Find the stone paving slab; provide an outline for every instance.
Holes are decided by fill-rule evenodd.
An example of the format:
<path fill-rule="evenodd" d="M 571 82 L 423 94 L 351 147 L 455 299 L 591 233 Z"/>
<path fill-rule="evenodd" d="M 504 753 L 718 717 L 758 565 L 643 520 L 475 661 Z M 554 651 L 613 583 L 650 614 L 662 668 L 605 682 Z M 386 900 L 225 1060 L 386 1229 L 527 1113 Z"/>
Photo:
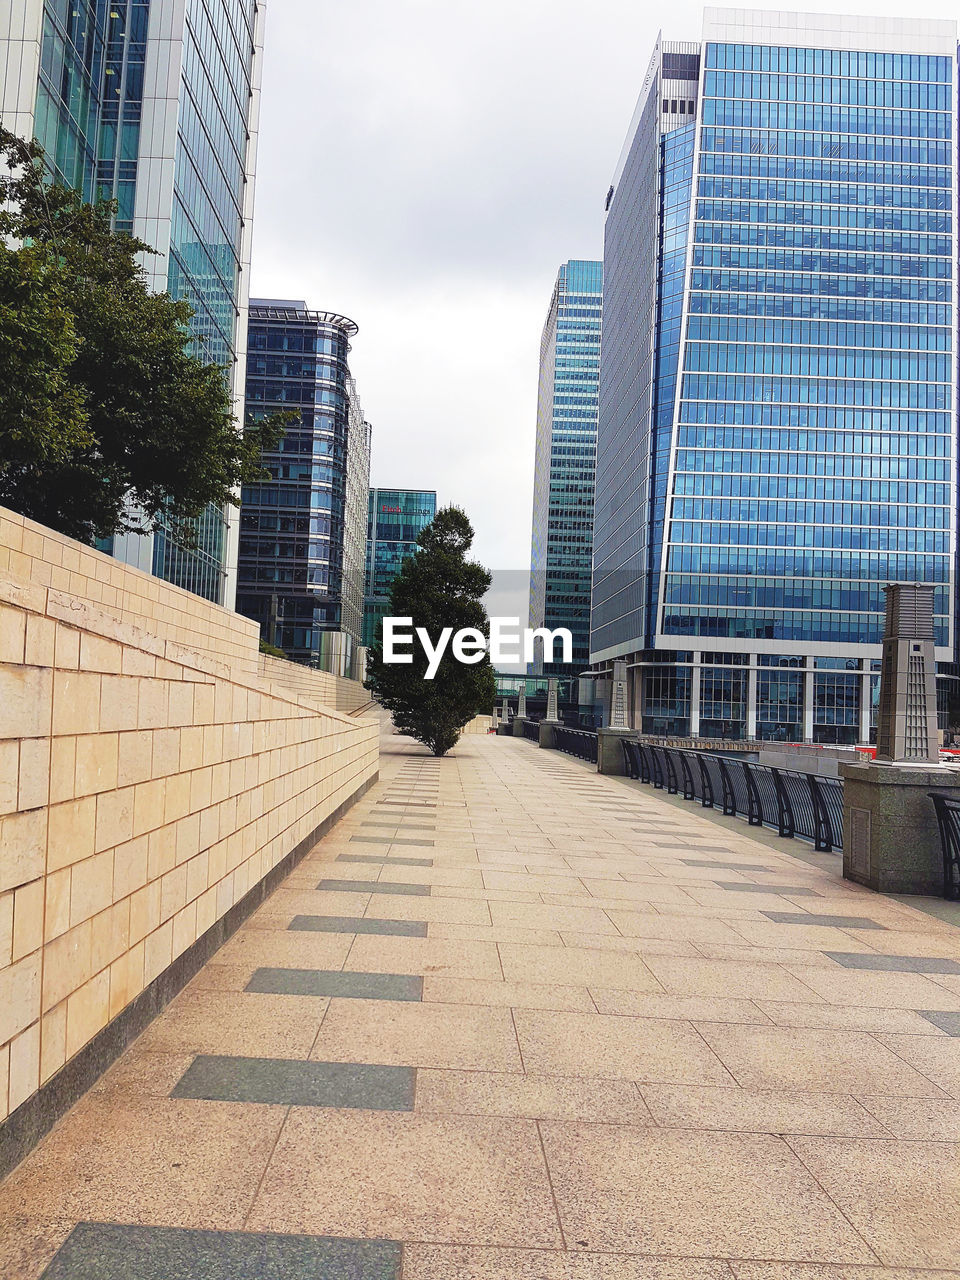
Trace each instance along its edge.
<path fill-rule="evenodd" d="M 952 959 L 940 957 L 908 956 L 833 952 L 829 950 L 826 955 L 846 968 L 881 971 L 938 974 L 960 974 L 960 963 Z"/>
<path fill-rule="evenodd" d="M 422 998 L 423 978 L 418 976 L 391 974 L 376 974 L 278 968 L 258 968 L 245 987 L 244 991 L 271 994 L 338 997 L 362 999 L 417 1001 Z"/>
<path fill-rule="evenodd" d="M 431 867 L 435 864 L 433 858 L 395 857 L 371 855 L 339 854 L 336 860 L 357 863 L 381 866 L 388 864 L 421 867 Z"/>
<path fill-rule="evenodd" d="M 287 926 L 292 930 L 298 930 L 337 933 L 386 935 L 395 936 L 426 937 L 427 927 L 425 922 L 351 917 L 299 915 Z"/>
<path fill-rule="evenodd" d="M 415 1086 L 415 1072 L 403 1066 L 355 1062 L 310 1062 L 244 1057 L 198 1056 L 171 1092 L 171 1097 L 242 1103 L 260 1103 L 278 1106 L 302 1106 L 407 1111 L 412 1109 Z"/>
<path fill-rule="evenodd" d="M 960 1280 L 960 1248 L 953 1209 L 960 1194 L 960 928 L 841 880 L 839 859 L 729 820 L 519 739 L 470 737 L 439 762 L 408 740 L 386 733 L 379 782 L 332 830 L 95 1087 L 0 1187 L 0 1277 L 15 1280 L 94 1280 L 175 1280 L 181 1254 L 198 1280 L 544 1280 Z M 152 1240 L 143 1276 L 131 1232 Z"/>
<path fill-rule="evenodd" d="M 194 1231 L 172 1228 L 92 1223 L 77 1224 L 43 1275 L 45 1280 L 199 1280 L 318 1280 L 319 1276 L 337 1280 L 399 1280 L 402 1247 L 394 1241 L 347 1240 L 274 1233 Z"/>
<path fill-rule="evenodd" d="M 336 892 L 367 892 L 385 894 L 404 894 L 414 896 L 429 896 L 432 889 L 429 885 L 406 883 L 356 881 L 331 879 L 323 879 L 316 886 L 318 890 L 330 890 Z"/>

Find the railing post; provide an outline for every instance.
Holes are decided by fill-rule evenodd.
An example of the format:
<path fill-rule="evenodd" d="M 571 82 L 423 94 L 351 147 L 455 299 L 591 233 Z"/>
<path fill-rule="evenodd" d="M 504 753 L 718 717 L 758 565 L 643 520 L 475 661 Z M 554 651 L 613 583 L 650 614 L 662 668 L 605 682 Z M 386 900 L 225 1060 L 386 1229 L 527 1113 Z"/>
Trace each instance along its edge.
<path fill-rule="evenodd" d="M 747 761 L 742 762 L 748 795 L 748 824 L 756 826 L 763 824 L 763 818 L 762 801 L 752 769 Z"/>
<path fill-rule="evenodd" d="M 736 797 L 723 757 L 717 757 L 723 788 L 723 812 L 725 816 L 736 816 Z"/>
<path fill-rule="evenodd" d="M 702 796 L 701 801 L 702 807 L 714 807 L 714 799 L 712 783 L 702 755 L 703 754 L 697 754 L 697 761 L 701 776 L 702 784 Z"/>
<path fill-rule="evenodd" d="M 772 776 L 778 803 L 778 814 L 779 836 L 786 838 L 793 838 L 795 833 L 795 824 L 792 806 L 790 798 L 779 772 L 776 768 L 771 768 Z"/>
<path fill-rule="evenodd" d="M 814 830 L 815 850 L 822 852 L 832 852 L 830 822 L 815 774 L 806 775 L 811 797 L 814 820 Z"/>

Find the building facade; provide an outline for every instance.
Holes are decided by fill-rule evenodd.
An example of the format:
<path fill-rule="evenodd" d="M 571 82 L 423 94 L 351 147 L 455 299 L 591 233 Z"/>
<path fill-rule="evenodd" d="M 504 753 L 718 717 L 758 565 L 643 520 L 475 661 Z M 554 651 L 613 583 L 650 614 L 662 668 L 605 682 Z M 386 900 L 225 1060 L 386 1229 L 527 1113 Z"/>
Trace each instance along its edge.
<path fill-rule="evenodd" d="M 151 287 L 189 301 L 194 310 L 193 334 L 204 357 L 226 367 L 238 415 L 243 405 L 243 368 L 262 43 L 263 0 L 78 0 L 20 0 L 18 17 L 3 40 L 7 73 L 0 87 L 0 119 L 19 136 L 34 136 L 44 148 L 51 178 L 81 190 L 88 200 L 100 196 L 117 200 L 116 226 L 144 240 L 157 251 L 144 260 Z M 182 546 L 162 522 L 152 534 L 118 536 L 103 547 L 127 562 L 220 603 L 233 605 L 236 584 L 237 511 L 210 508 L 198 523 L 194 547 Z"/>
<path fill-rule="evenodd" d="M 869 741 L 874 721 L 885 581 L 908 580 L 935 584 L 936 656 L 946 677 L 954 674 L 956 501 L 955 119 L 957 30 L 954 22 L 706 9 L 701 43 L 657 43 L 608 201 L 604 255 L 605 294 L 598 436 L 591 658 L 598 671 L 627 660 L 634 726 L 655 733 L 841 742 Z"/>
<path fill-rule="evenodd" d="M 603 263 L 570 259 L 559 270 L 541 340 L 534 475 L 529 622 L 530 627 L 569 628 L 573 639 L 573 663 L 545 663 L 539 650 L 532 671 L 537 674 L 576 675 L 587 668 L 589 660 L 589 632 L 600 345 L 603 293 Z"/>
<path fill-rule="evenodd" d="M 376 641 L 380 621 L 388 609 L 390 586 L 405 560 L 416 552 L 418 535 L 435 517 L 437 509 L 436 492 L 370 488 L 369 493 L 367 527 L 363 643 L 368 648 Z"/>
<path fill-rule="evenodd" d="M 250 305 L 245 413 L 255 419 L 280 411 L 299 412 L 300 422 L 288 427 L 277 451 L 264 456 L 269 479 L 244 487 L 241 495 L 237 611 L 259 622 L 262 638 L 299 662 L 350 677 L 360 674 L 370 457 L 370 425 L 365 421 L 348 364 L 350 342 L 358 327 L 340 314 L 310 311 L 303 301 L 252 299 Z"/>

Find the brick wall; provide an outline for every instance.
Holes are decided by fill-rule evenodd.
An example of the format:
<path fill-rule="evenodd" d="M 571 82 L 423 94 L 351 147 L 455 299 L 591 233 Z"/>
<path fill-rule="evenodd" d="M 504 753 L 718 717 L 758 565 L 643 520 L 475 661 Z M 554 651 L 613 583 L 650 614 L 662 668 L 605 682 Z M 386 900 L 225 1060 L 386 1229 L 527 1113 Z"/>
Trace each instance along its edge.
<path fill-rule="evenodd" d="M 377 773 L 378 725 L 323 705 L 326 700 L 361 706 L 368 696 L 351 682 L 300 669 L 281 682 L 258 653 L 256 624 L 0 509 L 0 1120 L 21 1105 L 286 855 Z"/>

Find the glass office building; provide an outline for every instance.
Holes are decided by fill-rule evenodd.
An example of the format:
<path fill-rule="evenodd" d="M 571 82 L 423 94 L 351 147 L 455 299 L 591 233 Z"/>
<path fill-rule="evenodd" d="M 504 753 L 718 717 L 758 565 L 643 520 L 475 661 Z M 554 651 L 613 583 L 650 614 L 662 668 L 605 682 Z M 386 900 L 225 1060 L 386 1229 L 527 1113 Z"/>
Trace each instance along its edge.
<path fill-rule="evenodd" d="M 99 196 L 117 200 L 116 227 L 142 238 L 157 251 L 144 263 L 151 287 L 189 301 L 195 313 L 191 328 L 200 353 L 225 367 L 238 412 L 242 408 L 245 335 L 263 5 L 256 0 L 74 0 L 25 0 L 22 17 L 0 42 L 7 70 L 0 92 L 0 119 L 20 136 L 35 136 L 45 150 L 51 178 L 81 190 L 87 200 Z M 103 545 L 121 559 L 218 602 L 232 605 L 235 588 L 236 510 L 209 509 L 198 523 L 193 546 L 181 545 L 162 521 L 152 535 L 121 535 Z"/>
<path fill-rule="evenodd" d="M 248 333 L 246 415 L 256 419 L 283 410 L 298 412 L 301 420 L 287 429 L 277 451 L 264 456 L 269 479 L 243 488 L 241 502 L 237 610 L 260 624 L 261 637 L 299 662 L 347 676 L 360 676 L 370 457 L 370 426 L 364 419 L 348 363 L 349 344 L 358 327 L 340 314 L 310 311 L 303 301 L 252 299 Z"/>
<path fill-rule="evenodd" d="M 603 263 L 573 259 L 560 267 L 541 339 L 532 526 L 529 627 L 569 628 L 573 639 L 573 663 L 544 663 L 539 650 L 532 671 L 537 674 L 577 675 L 588 667 L 595 463 L 603 283 Z"/>
<path fill-rule="evenodd" d="M 955 87 L 957 41 L 955 23 L 707 9 L 701 44 L 661 43 L 656 47 L 608 202 L 604 250 L 605 296 L 601 367 L 591 656 L 598 670 L 627 659 L 634 726 L 657 733 L 843 742 L 869 741 L 874 715 L 885 581 L 910 580 L 936 584 L 936 658 L 945 665 L 954 661 L 956 228 Z"/>
<path fill-rule="evenodd" d="M 436 492 L 370 488 L 369 495 L 366 553 L 365 591 L 363 625 L 363 644 L 368 647 L 376 641 L 380 621 L 388 609 L 390 587 L 405 560 L 417 551 L 417 536 L 433 520 L 437 510 Z"/>

